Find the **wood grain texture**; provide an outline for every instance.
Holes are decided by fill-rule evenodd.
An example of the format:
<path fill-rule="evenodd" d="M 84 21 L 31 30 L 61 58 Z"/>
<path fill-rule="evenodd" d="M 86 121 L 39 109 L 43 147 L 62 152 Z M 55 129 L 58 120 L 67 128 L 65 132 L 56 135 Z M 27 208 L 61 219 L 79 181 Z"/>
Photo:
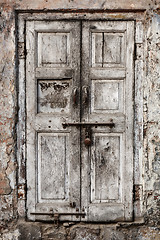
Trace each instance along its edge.
<path fill-rule="evenodd" d="M 134 22 L 113 21 L 107 22 L 96 21 L 88 22 L 83 23 L 82 53 L 83 61 L 86 63 L 82 65 L 83 81 L 84 85 L 89 86 L 90 92 L 90 97 L 88 106 L 83 106 L 83 115 L 82 117 L 84 121 L 102 122 L 111 119 L 115 123 L 115 127 L 112 129 L 105 127 L 92 128 L 92 144 L 89 149 L 82 145 L 82 206 L 84 206 L 87 212 L 87 216 L 86 221 L 105 221 L 132 220 L 132 199 L 133 177 L 133 60 L 134 38 Z"/>
<path fill-rule="evenodd" d="M 27 72 L 26 80 L 27 92 L 27 168 L 28 197 L 27 199 L 28 213 L 28 218 L 32 220 L 36 219 L 51 220 L 48 216 L 36 216 L 29 214 L 32 212 L 49 212 L 52 206 L 53 211 L 64 212 L 75 212 L 75 208 L 70 207 L 74 201 L 78 209 L 80 206 L 80 148 L 79 141 L 80 137 L 79 132 L 76 128 L 64 129 L 62 125 L 65 119 L 69 121 L 80 120 L 80 113 L 74 105 L 72 101 L 72 88 L 80 86 L 80 26 L 79 22 L 59 21 L 27 21 L 27 34 L 26 38 L 27 56 L 26 62 Z M 65 221 L 65 219 L 78 221 L 80 219 L 74 216 L 62 217 Z M 74 179 L 74 185 L 72 182 Z"/>
<path fill-rule="evenodd" d="M 63 33 L 38 33 L 38 66 L 51 67 L 64 67 L 67 65 L 68 65 L 69 60 L 68 60 L 70 52 L 69 36 L 68 35 L 70 34 L 65 33 L 61 32 Z"/>
<path fill-rule="evenodd" d="M 46 134 L 38 134 L 38 164 L 37 168 L 38 184 L 38 202 L 46 202 L 46 200 L 62 200 L 67 199 L 68 191 L 68 184 L 69 156 L 70 158 L 68 139 L 69 141 L 68 135 L 60 133 L 50 133 Z"/>
<path fill-rule="evenodd" d="M 92 80 L 91 83 L 91 112 L 100 113 L 98 112 L 104 113 L 108 112 L 112 113 L 119 112 L 124 113 L 124 81 L 122 80 L 118 81 L 114 80 Z"/>
<path fill-rule="evenodd" d="M 109 135 L 101 133 L 97 134 L 95 132 L 94 141 L 94 147 L 92 151 L 91 160 L 91 202 L 94 203 L 98 203 L 118 200 L 120 198 L 119 193 L 120 166 L 121 162 L 120 155 L 120 136 L 117 136 Z"/>
<path fill-rule="evenodd" d="M 125 221 L 132 220 L 132 198 L 133 176 L 133 75 L 134 23 L 130 21 L 83 21 L 82 26 L 82 40 L 80 24 L 78 21 L 27 21 L 27 65 L 27 166 L 27 174 L 29 190 L 27 204 L 29 208 L 28 217 L 32 220 L 36 219 L 29 214 L 33 211 L 49 211 L 50 207 L 57 211 L 74 213 L 76 209 L 71 207 L 74 201 L 80 212 L 80 206 L 84 209 L 87 215 L 82 221 Z M 90 129 L 71 127 L 63 128 L 62 123 L 75 121 L 105 122 L 112 121 L 116 124 L 114 128 L 100 126 Z M 91 145 L 90 147 L 84 145 L 84 140 L 86 136 L 86 131 L 90 131 Z M 86 102 L 81 102 L 84 98 L 84 90 L 80 95 L 79 90 L 84 86 L 88 87 Z M 78 92 L 77 104 L 73 103 L 72 92 L 76 88 Z M 64 216 L 60 220 L 81 220 L 73 216 Z M 43 216 L 43 220 L 49 220 L 47 216 Z M 37 219 L 42 218 L 36 215 Z"/>

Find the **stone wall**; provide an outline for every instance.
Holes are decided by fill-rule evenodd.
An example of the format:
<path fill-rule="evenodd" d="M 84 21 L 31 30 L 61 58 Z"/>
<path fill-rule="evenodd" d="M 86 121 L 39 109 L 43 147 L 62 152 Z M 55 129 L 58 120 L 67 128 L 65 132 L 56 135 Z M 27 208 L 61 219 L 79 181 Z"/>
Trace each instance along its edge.
<path fill-rule="evenodd" d="M 160 119 L 160 23 L 160 4 L 155 0 L 143 0 L 139 1 L 133 0 L 124 1 L 124 0 L 105 1 L 83 0 L 85 1 L 73 0 L 56 0 L 58 1 L 46 0 L 29 1 L 21 0 L 1 0 L 0 3 L 0 239 L 10 240 L 15 239 L 54 239 L 56 240 L 83 239 L 87 240 L 92 239 L 128 239 L 160 239 L 159 225 L 160 217 Z M 142 222 L 110 224 L 80 224 L 68 223 L 62 224 L 57 229 L 54 224 L 34 223 L 30 223 L 19 217 L 17 211 L 17 177 L 18 167 L 16 153 L 18 150 L 16 132 L 18 109 L 17 98 L 18 90 L 16 62 L 16 21 L 17 11 L 26 11 L 37 10 L 43 12 L 56 9 L 75 10 L 81 9 L 81 11 L 95 10 L 118 13 L 126 12 L 143 12 L 144 18 L 144 29 L 145 35 L 144 54 L 145 58 L 144 65 L 144 76 L 142 84 L 143 100 L 143 128 L 140 133 L 135 136 L 135 138 L 142 138 L 141 155 L 141 164 L 142 172 L 141 176 L 143 193 L 141 197 L 141 206 L 144 218 Z M 143 132 L 143 139 L 141 135 Z"/>

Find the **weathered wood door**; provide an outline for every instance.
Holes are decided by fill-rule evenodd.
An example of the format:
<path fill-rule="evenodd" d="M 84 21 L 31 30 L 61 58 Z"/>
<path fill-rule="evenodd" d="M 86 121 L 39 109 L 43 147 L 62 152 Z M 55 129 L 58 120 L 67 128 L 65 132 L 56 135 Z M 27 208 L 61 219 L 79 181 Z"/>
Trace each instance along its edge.
<path fill-rule="evenodd" d="M 134 26 L 133 21 L 28 21 L 26 25 L 26 97 L 27 119 L 27 206 L 29 219 L 51 220 L 54 216 L 45 214 L 52 212 L 62 213 L 59 220 L 88 221 L 116 221 L 132 219 L 133 157 L 133 66 Z M 87 214 L 82 218 L 73 214 L 79 212 Z"/>
<path fill-rule="evenodd" d="M 52 211 L 67 213 L 73 213 L 80 209 L 80 133 L 78 129 L 74 128 L 68 129 L 64 129 L 62 125 L 63 121 L 80 121 L 79 103 L 80 105 L 79 97 L 76 93 L 76 89 L 78 89 L 80 84 L 80 22 L 56 21 L 49 22 L 33 21 L 28 21 L 26 28 L 26 48 L 27 52 L 26 65 L 26 94 L 27 98 L 26 102 L 27 110 L 27 183 L 28 193 L 27 197 L 28 215 L 30 219 L 42 219 L 51 220 L 54 216 L 42 215 L 38 215 L 30 214 L 35 212 L 44 213 L 49 213 Z M 61 219 L 78 220 L 80 219 L 70 215 L 68 216 L 61 216 Z M 74 93 L 76 98 L 75 103 L 72 100 Z"/>
<path fill-rule="evenodd" d="M 116 125 L 112 128 L 105 126 L 97 126 L 91 128 L 91 133 L 92 144 L 90 148 L 85 147 L 82 142 L 82 205 L 87 213 L 87 220 L 92 221 L 115 221 L 132 220 L 132 214 L 133 164 L 133 61 L 134 39 L 134 26 L 133 22 L 120 21 L 94 22 L 84 22 L 82 29 L 82 85 L 89 86 L 89 97 L 88 104 L 83 105 L 83 112 L 82 117 L 84 121 L 101 123 L 104 122 L 112 122 Z M 83 130 L 83 139 L 85 133 Z"/>

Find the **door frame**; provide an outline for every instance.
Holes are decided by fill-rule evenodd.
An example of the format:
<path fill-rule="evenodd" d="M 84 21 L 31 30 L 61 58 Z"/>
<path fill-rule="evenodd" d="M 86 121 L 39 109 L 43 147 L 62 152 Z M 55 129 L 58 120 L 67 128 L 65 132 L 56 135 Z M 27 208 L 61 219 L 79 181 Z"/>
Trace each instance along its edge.
<path fill-rule="evenodd" d="M 88 12 L 80 12 L 77 14 L 78 10 L 76 11 L 70 12 L 66 10 L 66 12 L 57 11 L 53 11 L 46 13 L 41 12 L 37 13 L 23 13 L 19 11 L 16 11 L 16 57 L 16 66 L 18 70 L 16 78 L 17 80 L 18 110 L 17 133 L 17 143 L 18 181 L 18 213 L 20 217 L 26 217 L 26 85 L 25 66 L 26 58 L 25 47 L 26 41 L 25 37 L 26 21 L 29 20 L 87 20 L 95 21 L 102 20 L 123 21 L 127 21 L 131 20 L 135 22 L 135 58 L 134 65 L 135 69 L 134 76 L 134 130 L 133 128 L 134 136 L 133 142 L 134 154 L 133 158 L 134 166 L 133 171 L 134 178 L 134 182 L 135 188 L 140 189 L 140 198 L 134 201 L 134 219 L 142 217 L 143 209 L 142 203 L 143 181 L 142 176 L 143 170 L 142 166 L 143 152 L 143 91 L 144 67 L 144 62 L 145 56 L 143 50 L 145 42 L 144 41 L 143 27 L 144 11 L 130 12 L 127 13 L 122 11 L 121 16 L 119 16 L 119 13 L 115 11 L 115 13 L 111 12 L 101 12 L 95 11 L 95 14 Z"/>

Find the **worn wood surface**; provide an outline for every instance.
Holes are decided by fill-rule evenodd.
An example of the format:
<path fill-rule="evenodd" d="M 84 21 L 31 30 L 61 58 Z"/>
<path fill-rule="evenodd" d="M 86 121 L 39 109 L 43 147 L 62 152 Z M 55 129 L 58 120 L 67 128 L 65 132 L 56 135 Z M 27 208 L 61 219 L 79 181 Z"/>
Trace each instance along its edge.
<path fill-rule="evenodd" d="M 100 21 L 82 22 L 82 33 L 80 28 L 80 22 L 58 21 L 28 21 L 27 26 L 27 94 L 27 159 L 28 193 L 29 219 L 35 219 L 29 212 L 40 211 L 49 211 L 50 207 L 59 212 L 75 212 L 74 204 L 80 212 L 80 204 L 87 214 L 83 221 L 104 221 L 131 220 L 132 216 L 133 158 L 133 63 L 134 30 L 133 22 Z M 78 121 L 103 122 L 112 121 L 116 124 L 114 128 L 100 127 L 89 129 L 72 127 L 63 130 L 62 123 Z M 84 141 L 87 136 L 91 138 L 91 146 L 85 146 Z M 60 219 L 79 220 L 79 218 L 65 216 Z M 36 216 L 37 219 L 49 220 L 46 216 Z M 82 43 L 80 40 L 82 34 Z"/>
<path fill-rule="evenodd" d="M 134 22 L 116 22 L 112 21 L 108 22 L 85 21 L 82 26 L 83 35 L 82 42 L 82 70 L 82 75 L 83 85 L 89 86 L 89 98 L 88 105 L 83 106 L 82 117 L 84 121 L 93 121 L 101 122 L 112 119 L 115 124 L 115 128 L 102 127 L 92 128 L 92 145 L 88 149 L 82 142 L 82 206 L 87 212 L 87 218 L 84 220 L 95 221 L 103 221 L 132 220 L 132 210 L 133 166 L 133 75 L 133 63 L 134 41 Z M 85 136 L 85 131 L 83 131 L 83 139 Z"/>
<path fill-rule="evenodd" d="M 29 219 L 40 219 L 49 220 L 49 216 L 36 216 L 29 214 L 32 212 L 49 212 L 52 207 L 55 212 L 76 212 L 76 208 L 80 209 L 80 146 L 79 141 L 80 137 L 79 132 L 76 128 L 63 129 L 62 123 L 66 120 L 71 121 L 76 120 L 80 121 L 80 113 L 78 108 L 80 95 L 77 96 L 77 106 L 75 107 L 72 98 L 72 89 L 75 87 L 79 88 L 80 82 L 80 26 L 79 22 L 60 22 L 28 21 L 26 29 L 26 46 L 27 50 L 26 69 L 26 75 L 27 81 L 26 85 L 27 93 L 26 91 L 27 100 L 26 104 L 27 112 L 27 177 L 28 193 L 27 197 L 28 215 Z M 68 220 L 79 220 L 80 217 L 68 216 Z M 74 201 L 75 205 L 73 209 L 72 205 Z M 65 220 L 66 216 L 61 217 Z"/>

